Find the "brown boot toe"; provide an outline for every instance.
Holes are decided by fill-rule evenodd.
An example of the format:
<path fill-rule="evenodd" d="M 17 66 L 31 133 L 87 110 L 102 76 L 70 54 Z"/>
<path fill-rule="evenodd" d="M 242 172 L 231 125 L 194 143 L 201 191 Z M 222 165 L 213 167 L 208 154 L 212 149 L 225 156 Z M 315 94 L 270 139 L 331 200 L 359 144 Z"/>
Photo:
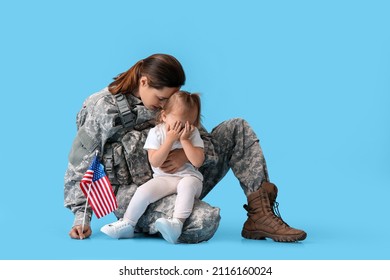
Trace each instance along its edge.
<path fill-rule="evenodd" d="M 290 227 L 287 231 L 278 231 L 274 234 L 273 235 L 272 239 L 277 242 L 295 242 L 304 240 L 307 236 L 306 232 L 296 229 Z"/>

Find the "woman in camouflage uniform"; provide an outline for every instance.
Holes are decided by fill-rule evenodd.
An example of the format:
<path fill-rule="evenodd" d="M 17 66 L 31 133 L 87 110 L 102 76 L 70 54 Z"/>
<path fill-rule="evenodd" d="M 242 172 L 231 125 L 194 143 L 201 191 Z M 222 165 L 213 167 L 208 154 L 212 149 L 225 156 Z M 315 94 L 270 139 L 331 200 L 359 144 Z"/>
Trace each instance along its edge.
<path fill-rule="evenodd" d="M 143 147 L 149 129 L 154 126 L 154 112 L 163 106 L 166 100 L 185 83 L 185 75 L 181 65 L 174 57 L 164 54 L 156 54 L 139 61 L 127 71 L 117 76 L 109 86 L 87 98 L 78 114 L 76 120 L 78 131 L 70 151 L 68 168 L 65 175 L 64 203 L 75 215 L 73 226 L 69 234 L 72 238 L 81 239 L 89 237 L 92 233 L 90 225 L 92 210 L 87 207 L 87 213 L 84 217 L 84 207 L 86 199 L 79 186 L 80 181 L 88 167 L 96 151 L 100 151 L 101 157 L 117 198 L 119 208 L 114 212 L 118 219 L 122 217 L 136 189 L 151 178 L 152 174 L 146 152 Z M 204 178 L 201 200 L 224 177 L 230 168 L 238 179 L 243 190 L 248 199 L 248 205 L 243 206 L 248 212 L 248 218 L 243 227 L 242 236 L 246 238 L 257 239 L 271 238 L 276 241 L 289 242 L 303 240 L 306 236 L 306 232 L 289 227 L 274 211 L 277 188 L 269 180 L 265 161 L 257 136 L 245 120 L 239 119 L 231 119 L 220 124 L 209 133 L 200 127 L 201 136 L 204 141 L 205 162 L 199 169 Z M 210 239 L 217 230 L 220 218 L 219 209 L 197 199 L 192 214 L 185 222 L 179 242 L 196 243 Z M 156 233 L 154 222 L 159 218 L 172 216 L 176 194 L 166 197 L 150 205 L 138 222 L 136 230 L 141 232 Z M 173 150 L 161 168 L 166 172 L 174 172 L 188 161 L 182 150 Z M 83 233 L 81 228 L 85 222 Z"/>

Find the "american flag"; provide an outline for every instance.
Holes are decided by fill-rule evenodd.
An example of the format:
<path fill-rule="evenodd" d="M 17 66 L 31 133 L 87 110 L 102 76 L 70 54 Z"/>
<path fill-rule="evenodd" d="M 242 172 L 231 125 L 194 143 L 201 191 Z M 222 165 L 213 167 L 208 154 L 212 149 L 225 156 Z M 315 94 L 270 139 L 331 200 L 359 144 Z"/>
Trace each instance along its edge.
<path fill-rule="evenodd" d="M 117 202 L 110 182 L 104 171 L 104 167 L 99 161 L 98 157 L 96 156 L 82 179 L 80 183 L 80 187 L 84 194 L 87 198 L 89 203 L 97 217 L 100 218 L 108 214 L 117 209 Z"/>

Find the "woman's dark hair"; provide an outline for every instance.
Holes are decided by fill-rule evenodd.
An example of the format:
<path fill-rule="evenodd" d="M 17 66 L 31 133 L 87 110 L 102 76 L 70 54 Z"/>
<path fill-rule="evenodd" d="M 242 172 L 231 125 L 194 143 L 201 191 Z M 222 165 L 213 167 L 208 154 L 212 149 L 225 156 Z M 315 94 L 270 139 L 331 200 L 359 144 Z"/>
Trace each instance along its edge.
<path fill-rule="evenodd" d="M 140 77 L 147 76 L 149 86 L 157 89 L 161 89 L 165 87 L 181 87 L 185 82 L 185 74 L 181 64 L 175 57 L 165 54 L 154 54 L 144 59 L 139 61 L 128 70 L 118 75 L 108 87 L 109 91 L 114 95 L 118 93 L 127 94 L 133 93 L 138 89 Z"/>

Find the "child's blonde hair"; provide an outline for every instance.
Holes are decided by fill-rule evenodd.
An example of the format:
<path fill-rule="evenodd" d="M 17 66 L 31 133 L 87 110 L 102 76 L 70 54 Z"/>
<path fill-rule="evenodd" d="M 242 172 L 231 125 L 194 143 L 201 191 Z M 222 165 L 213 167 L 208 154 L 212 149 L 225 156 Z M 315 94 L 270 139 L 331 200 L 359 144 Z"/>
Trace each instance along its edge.
<path fill-rule="evenodd" d="M 162 123 L 162 112 L 166 113 L 164 114 L 169 114 L 178 104 L 184 108 L 184 109 L 189 111 L 192 110 L 196 110 L 197 114 L 196 120 L 195 121 L 193 125 L 197 127 L 199 127 L 201 122 L 200 120 L 201 116 L 201 108 L 200 95 L 197 93 L 191 93 L 187 91 L 177 91 L 168 99 L 160 112 L 158 113 L 157 118 L 157 123 Z"/>

